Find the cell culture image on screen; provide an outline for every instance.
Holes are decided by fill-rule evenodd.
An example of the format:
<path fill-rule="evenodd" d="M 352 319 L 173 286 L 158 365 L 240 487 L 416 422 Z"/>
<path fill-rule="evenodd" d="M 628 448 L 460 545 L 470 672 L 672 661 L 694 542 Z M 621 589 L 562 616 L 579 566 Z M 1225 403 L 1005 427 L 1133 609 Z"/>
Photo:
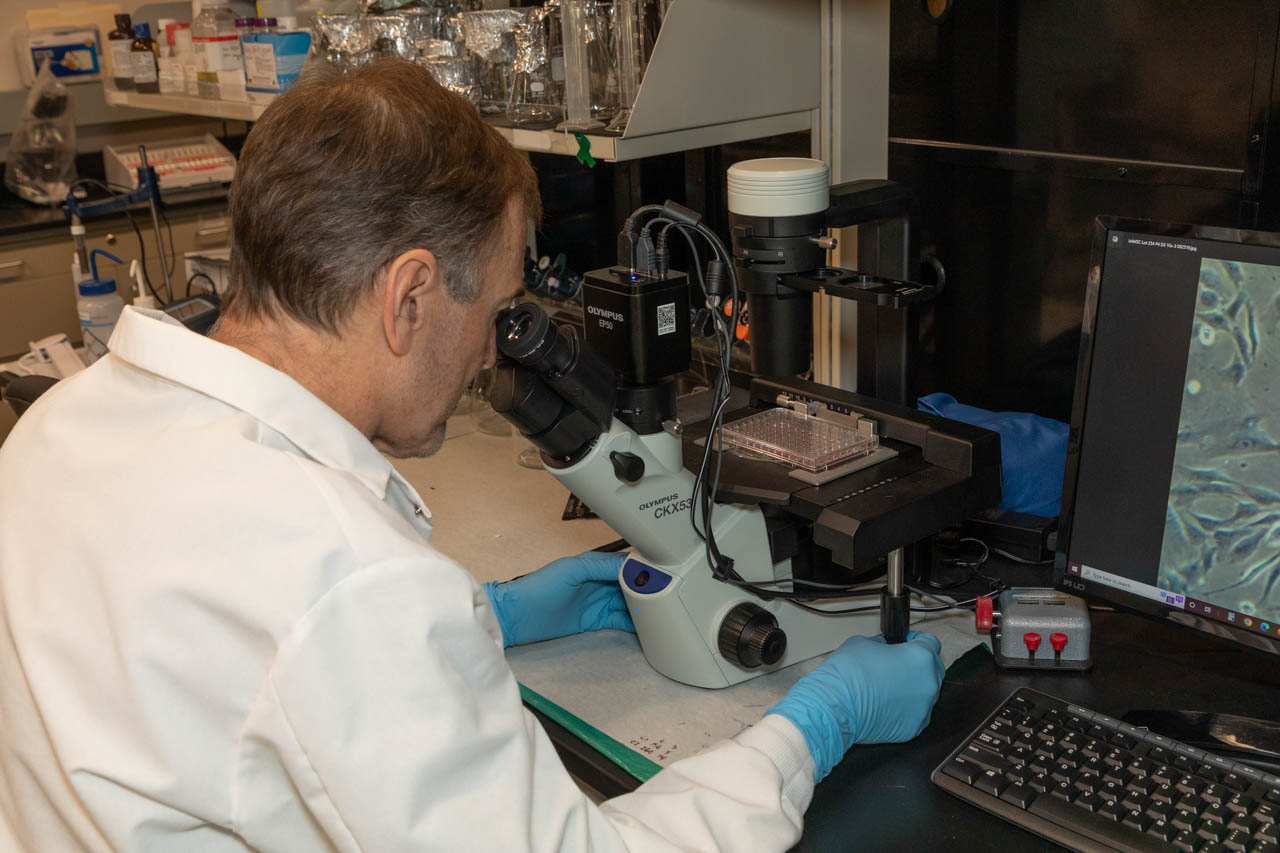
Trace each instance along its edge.
<path fill-rule="evenodd" d="M 1280 619 L 1280 386 L 1280 268 L 1204 258 L 1200 268 L 1196 308 L 1192 327 L 1161 556 L 1158 586 L 1221 606 L 1270 619 Z"/>

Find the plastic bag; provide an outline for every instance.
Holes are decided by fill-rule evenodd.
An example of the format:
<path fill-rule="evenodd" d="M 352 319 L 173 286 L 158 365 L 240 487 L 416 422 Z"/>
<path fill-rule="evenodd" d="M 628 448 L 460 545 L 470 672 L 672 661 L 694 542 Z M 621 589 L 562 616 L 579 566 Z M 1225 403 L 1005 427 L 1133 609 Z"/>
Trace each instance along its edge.
<path fill-rule="evenodd" d="M 29 201 L 42 204 L 54 204 L 64 200 L 75 177 L 76 133 L 73 102 L 67 89 L 53 75 L 49 63 L 44 62 L 27 97 L 21 118 L 12 135 L 5 167 L 5 185 L 12 192 Z"/>
<path fill-rule="evenodd" d="M 1067 424 L 1029 413 L 1013 412 L 995 412 L 959 403 L 950 394 L 934 393 L 918 399 L 918 407 L 923 411 L 998 432 L 1001 438 L 1003 481 L 1001 508 L 1046 517 L 1059 516 L 1069 428 Z"/>

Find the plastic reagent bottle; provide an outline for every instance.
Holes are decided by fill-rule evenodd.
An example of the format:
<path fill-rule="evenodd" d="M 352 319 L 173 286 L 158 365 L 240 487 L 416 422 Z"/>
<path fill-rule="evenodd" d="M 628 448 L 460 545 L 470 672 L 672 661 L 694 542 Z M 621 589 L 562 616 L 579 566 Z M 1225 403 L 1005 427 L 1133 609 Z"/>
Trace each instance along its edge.
<path fill-rule="evenodd" d="M 245 93 L 241 50 L 235 24 L 235 17 L 228 7 L 228 0 L 205 0 L 202 11 L 191 24 L 192 40 L 198 66 L 198 93 L 202 98 L 245 100 Z"/>
<path fill-rule="evenodd" d="M 184 85 L 183 89 L 187 95 L 199 95 L 197 72 L 198 74 L 198 63 L 193 48 L 192 35 L 190 26 L 185 24 L 173 30 L 174 57 L 181 67 Z"/>
<path fill-rule="evenodd" d="M 100 249 L 94 249 L 90 254 L 92 276 L 79 282 L 77 286 L 78 293 L 77 308 L 85 350 L 84 361 L 90 365 L 108 352 L 107 344 L 124 307 L 123 300 L 117 291 L 114 279 L 100 279 L 96 267 L 97 256 L 101 254 L 119 264 L 124 263 L 121 259 Z"/>
<path fill-rule="evenodd" d="M 179 23 L 170 19 L 161 19 L 162 25 L 159 21 L 157 37 L 159 49 L 157 61 L 159 78 L 160 94 L 182 94 L 185 90 L 184 71 L 175 51 L 173 35 Z"/>
<path fill-rule="evenodd" d="M 157 309 L 157 304 L 156 299 L 147 292 L 143 272 L 137 259 L 131 261 L 130 270 L 130 276 L 136 281 L 137 295 L 133 301 L 133 305 L 140 308 Z"/>

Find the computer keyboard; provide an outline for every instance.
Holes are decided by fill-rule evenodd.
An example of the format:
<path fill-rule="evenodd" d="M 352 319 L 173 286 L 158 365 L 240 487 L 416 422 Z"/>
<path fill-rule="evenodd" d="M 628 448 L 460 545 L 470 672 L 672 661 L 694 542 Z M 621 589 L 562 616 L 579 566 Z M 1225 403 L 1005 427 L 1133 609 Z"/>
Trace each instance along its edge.
<path fill-rule="evenodd" d="M 1242 851 L 1246 853 L 1280 853 L 1280 778 L 1033 690 L 1020 687 L 932 773 L 931 779 L 945 790 L 985 810 L 1066 847 L 1081 851 Z"/>

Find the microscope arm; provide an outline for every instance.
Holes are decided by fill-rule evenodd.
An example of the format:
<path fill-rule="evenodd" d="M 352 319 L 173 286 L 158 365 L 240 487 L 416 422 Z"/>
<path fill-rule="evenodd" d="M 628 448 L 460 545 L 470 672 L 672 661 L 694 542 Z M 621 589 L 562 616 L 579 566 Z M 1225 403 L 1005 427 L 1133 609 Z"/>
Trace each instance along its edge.
<path fill-rule="evenodd" d="M 620 571 L 620 581 L 644 654 L 654 668 L 677 681 L 703 687 L 725 687 L 832 650 L 852 634 L 874 634 L 879 632 L 877 609 L 869 603 L 867 612 L 832 616 L 777 597 L 767 600 L 738 584 L 713 577 L 703 541 L 691 524 L 689 508 L 693 498 L 694 477 L 681 463 L 681 440 L 664 432 L 641 435 L 615 419 L 586 454 L 569 466 L 557 466 L 546 456 L 548 471 L 568 487 L 635 548 Z M 759 506 L 717 504 L 713 517 L 715 539 L 743 581 L 786 591 L 791 575 L 790 559 L 774 563 L 764 515 Z"/>

